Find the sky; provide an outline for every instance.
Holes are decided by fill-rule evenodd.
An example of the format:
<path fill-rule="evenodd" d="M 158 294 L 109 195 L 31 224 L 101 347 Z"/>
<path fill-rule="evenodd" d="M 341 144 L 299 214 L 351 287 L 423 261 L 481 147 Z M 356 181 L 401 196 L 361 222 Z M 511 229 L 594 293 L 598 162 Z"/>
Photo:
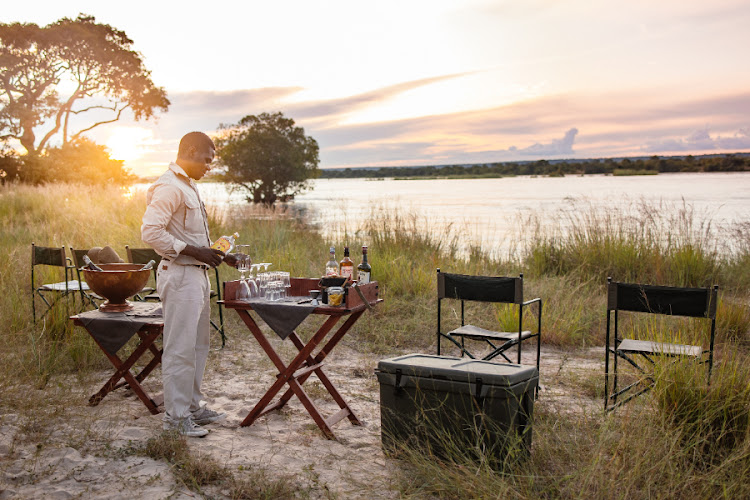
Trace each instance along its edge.
<path fill-rule="evenodd" d="M 750 2 L 743 0 L 459 0 L 303 1 L 297 0 L 216 2 L 132 0 L 126 3 L 79 0 L 29 1 L 4 4 L 1 22 L 31 22 L 42 25 L 84 13 L 126 32 L 140 52 L 155 84 L 165 88 L 172 105 L 153 120 L 136 122 L 129 117 L 88 134 L 140 176 L 157 175 L 174 159 L 180 136 L 195 129 L 210 133 L 247 115 L 281 111 L 319 142 L 320 168 L 454 164 L 565 158 L 594 158 L 750 151 L 750 65 L 746 62 L 750 39 Z"/>

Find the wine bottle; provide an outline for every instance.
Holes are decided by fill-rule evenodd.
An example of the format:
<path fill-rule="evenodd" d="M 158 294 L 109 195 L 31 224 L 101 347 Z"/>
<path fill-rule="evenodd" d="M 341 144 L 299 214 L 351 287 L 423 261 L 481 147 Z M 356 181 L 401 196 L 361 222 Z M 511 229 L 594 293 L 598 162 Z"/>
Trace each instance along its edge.
<path fill-rule="evenodd" d="M 155 264 L 155 260 L 151 260 L 141 268 L 140 267 L 139 271 L 150 270 L 152 269 L 154 264 Z"/>
<path fill-rule="evenodd" d="M 95 264 L 93 262 L 88 256 L 89 255 L 84 255 L 83 258 L 85 265 L 84 267 L 88 267 L 91 270 L 98 271 L 102 271 L 104 270 Z"/>
<path fill-rule="evenodd" d="M 225 254 L 229 253 L 234 247 L 235 243 L 235 239 L 239 237 L 239 233 L 235 232 L 230 236 L 222 236 L 215 241 L 211 246 L 212 249 L 220 250 Z"/>
<path fill-rule="evenodd" d="M 353 279 L 353 271 L 354 267 L 350 257 L 349 247 L 345 245 L 344 250 L 344 257 L 339 264 L 339 276 L 345 277 L 349 279 Z"/>
<path fill-rule="evenodd" d="M 362 262 L 358 266 L 358 284 L 365 284 L 371 282 L 371 267 L 369 263 L 368 264 L 367 246 L 362 246 Z"/>
<path fill-rule="evenodd" d="M 325 267 L 325 276 L 336 276 L 338 273 L 338 264 L 335 257 L 335 247 L 331 246 L 329 253 L 329 259 Z"/>

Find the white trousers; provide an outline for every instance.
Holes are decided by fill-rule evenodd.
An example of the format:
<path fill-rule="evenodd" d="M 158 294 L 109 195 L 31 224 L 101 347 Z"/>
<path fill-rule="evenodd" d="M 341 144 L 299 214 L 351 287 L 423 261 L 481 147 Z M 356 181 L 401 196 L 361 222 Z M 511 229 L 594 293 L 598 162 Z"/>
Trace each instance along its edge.
<path fill-rule="evenodd" d="M 178 265 L 173 262 L 162 261 L 157 272 L 157 291 L 161 299 L 164 319 L 162 369 L 164 392 L 164 402 L 167 417 L 178 419 L 186 417 L 193 411 L 198 409 L 202 398 L 201 387 L 209 349 L 210 307 L 210 286 L 206 270 L 193 266 Z"/>

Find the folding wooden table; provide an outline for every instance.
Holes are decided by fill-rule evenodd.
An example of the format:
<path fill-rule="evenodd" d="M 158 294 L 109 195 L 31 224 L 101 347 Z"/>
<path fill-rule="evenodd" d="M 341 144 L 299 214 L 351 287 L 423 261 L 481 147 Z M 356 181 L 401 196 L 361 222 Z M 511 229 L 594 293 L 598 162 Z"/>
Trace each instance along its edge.
<path fill-rule="evenodd" d="M 240 426 L 249 426 L 261 416 L 284 406 L 293 395 L 297 397 L 323 433 L 329 439 L 336 439 L 331 427 L 342 419 L 348 418 L 352 425 L 363 425 L 323 370 L 325 359 L 367 309 L 382 301 L 378 296 L 378 282 L 369 283 L 359 287 L 360 294 L 350 286 L 343 305 L 337 307 L 322 305 L 312 309 L 311 314 L 328 316 L 324 322 L 313 336 L 305 343 L 294 330 L 287 335 L 299 352 L 288 364 L 283 361 L 261 330 L 250 312 L 253 308 L 252 303 L 234 300 L 239 281 L 224 282 L 224 307 L 235 310 L 279 371 L 276 380 L 242 422 Z M 341 410 L 325 419 L 301 385 L 314 373 L 337 404 Z M 292 278 L 289 296 L 301 299 L 309 296 L 309 290 L 318 288 L 318 280 L 303 278 Z M 343 317 L 347 318 L 322 346 L 314 352 Z M 286 384 L 290 386 L 275 403 L 270 403 Z M 263 304 L 264 309 L 273 308 L 273 301 Z"/>
<path fill-rule="evenodd" d="M 158 348 L 154 343 L 163 332 L 163 318 L 160 312 L 156 315 L 148 313 L 160 308 L 158 304 L 134 303 L 135 313 L 104 313 L 97 310 L 81 313 L 70 317 L 75 325 L 85 328 L 115 368 L 115 372 L 96 394 L 89 398 L 89 406 L 97 406 L 106 395 L 116 389 L 125 385 L 129 386 L 152 414 L 158 414 L 163 403 L 163 395 L 150 397 L 140 383 L 160 364 L 163 350 Z M 140 344 L 124 361 L 117 354 L 119 350 L 134 335 L 140 336 Z M 131 373 L 131 369 L 146 352 L 151 352 L 152 359 L 136 374 Z"/>

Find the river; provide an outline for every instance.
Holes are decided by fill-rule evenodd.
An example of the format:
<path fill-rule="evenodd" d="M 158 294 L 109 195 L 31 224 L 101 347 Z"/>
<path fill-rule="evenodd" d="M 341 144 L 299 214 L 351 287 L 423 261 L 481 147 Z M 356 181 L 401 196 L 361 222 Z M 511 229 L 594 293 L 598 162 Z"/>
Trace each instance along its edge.
<path fill-rule="evenodd" d="M 597 175 L 554 177 L 521 176 L 489 179 L 423 179 L 417 180 L 319 179 L 312 182 L 312 189 L 296 197 L 290 208 L 304 211 L 310 220 L 328 234 L 356 230 L 359 222 L 371 216 L 375 209 L 416 218 L 426 231 L 445 231 L 446 226 L 460 234 L 464 245 L 479 245 L 486 250 L 505 251 L 519 230 L 519 222 L 530 214 L 547 220 L 562 213 L 594 207 L 617 206 L 622 207 L 642 202 L 672 210 L 686 205 L 691 207 L 696 217 L 710 221 L 714 227 L 726 227 L 750 219 L 750 172 L 737 173 L 683 173 L 642 176 L 613 176 Z M 224 184 L 201 182 L 198 186 L 207 205 L 243 204 L 244 196 L 237 192 L 228 195 Z"/>

